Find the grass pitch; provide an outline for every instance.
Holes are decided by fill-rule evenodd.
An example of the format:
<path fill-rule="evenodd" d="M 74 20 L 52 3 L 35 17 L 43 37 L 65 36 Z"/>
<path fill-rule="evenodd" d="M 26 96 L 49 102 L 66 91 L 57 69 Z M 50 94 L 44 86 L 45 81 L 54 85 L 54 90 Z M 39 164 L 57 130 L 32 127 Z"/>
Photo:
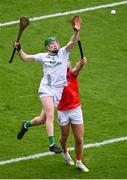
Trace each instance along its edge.
<path fill-rule="evenodd" d="M 127 64 L 126 60 L 127 56 L 127 25 L 126 21 L 127 15 L 127 5 L 122 5 L 111 8 L 108 8 L 80 13 L 83 20 L 81 31 L 81 40 L 85 54 L 88 60 L 88 64 L 81 73 L 79 77 L 80 89 L 80 94 L 82 106 L 85 113 L 85 133 L 84 144 L 92 143 L 118 137 L 127 136 Z M 13 42 L 16 38 L 18 30 L 18 24 L 10 26 L 0 27 L 0 123 L 0 161 L 48 151 L 48 141 L 46 131 L 44 126 L 31 128 L 22 141 L 17 141 L 16 135 L 22 120 L 32 118 L 40 113 L 41 107 L 37 94 L 38 86 L 42 76 L 42 70 L 39 64 L 35 63 L 26 63 L 21 61 L 16 54 L 12 64 L 8 64 L 12 51 L 12 46 Z M 61 155 L 48 156 L 37 159 L 13 163 L 6 165 L 0 165 L 0 178 L 5 179 L 9 178 L 14 179 L 67 179 L 98 179 L 96 178 L 110 179 L 127 178 L 127 173 L 126 152 L 127 146 L 126 142 L 119 142 L 98 148 L 84 149 L 84 160 L 91 171 L 86 174 L 79 171 L 74 167 L 68 167 L 65 163 Z M 22 16 L 26 15 L 31 18 L 33 17 L 78 9 L 85 8 L 97 5 L 115 2 L 112 0 L 102 0 L 101 2 L 96 0 L 91 1 L 87 0 L 83 1 L 79 0 L 60 1 L 56 0 L 52 1 L 48 0 L 43 1 L 39 0 L 38 1 L 6 0 L 0 0 L 0 23 L 17 20 Z M 57 36 L 62 47 L 68 42 L 72 34 L 72 29 L 69 22 L 72 15 L 69 15 L 32 22 L 30 26 L 25 31 L 21 40 L 22 47 L 27 53 L 35 54 L 44 50 L 43 45 L 43 40 L 49 36 Z M 70 55 L 73 66 L 79 58 L 79 51 L 76 45 Z M 58 141 L 59 138 L 59 127 L 55 121 L 55 136 Z M 69 146 L 74 146 L 74 141 L 72 135 L 70 137 Z M 111 15 L 110 13 L 111 9 L 116 9 L 117 15 Z M 71 152 L 72 157 L 75 158 L 75 153 Z"/>

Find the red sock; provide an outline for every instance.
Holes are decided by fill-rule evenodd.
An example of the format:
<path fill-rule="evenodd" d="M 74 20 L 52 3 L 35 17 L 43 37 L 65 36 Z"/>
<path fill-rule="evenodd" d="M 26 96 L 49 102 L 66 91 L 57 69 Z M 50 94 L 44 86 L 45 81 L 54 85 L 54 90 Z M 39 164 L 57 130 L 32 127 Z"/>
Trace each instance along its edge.
<path fill-rule="evenodd" d="M 78 160 L 82 160 L 82 155 L 80 153 L 77 157 L 76 155 L 76 159 Z"/>
<path fill-rule="evenodd" d="M 67 148 L 65 148 L 63 149 L 64 153 L 67 153 L 67 151 L 68 153 Z"/>

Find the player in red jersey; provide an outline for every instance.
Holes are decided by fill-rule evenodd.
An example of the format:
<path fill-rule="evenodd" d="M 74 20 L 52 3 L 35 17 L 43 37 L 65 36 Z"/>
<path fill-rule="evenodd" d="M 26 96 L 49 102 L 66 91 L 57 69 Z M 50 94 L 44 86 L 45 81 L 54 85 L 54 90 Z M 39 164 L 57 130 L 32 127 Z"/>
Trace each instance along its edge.
<path fill-rule="evenodd" d="M 60 126 L 61 130 L 61 133 L 60 142 L 63 149 L 63 156 L 67 164 L 72 165 L 74 165 L 74 162 L 69 153 L 67 149 L 68 138 L 69 136 L 70 130 L 70 126 L 72 129 L 75 141 L 76 164 L 76 167 L 83 171 L 83 172 L 87 172 L 90 170 L 82 163 L 83 145 L 83 140 L 84 130 L 83 117 L 80 102 L 79 92 L 78 85 L 78 77 L 79 73 L 82 68 L 87 62 L 86 58 L 85 57 L 79 61 L 74 68 L 70 69 L 69 65 L 68 67 L 67 76 L 67 80 L 68 84 L 64 89 L 62 96 L 62 98 L 59 103 L 58 106 L 58 122 Z"/>

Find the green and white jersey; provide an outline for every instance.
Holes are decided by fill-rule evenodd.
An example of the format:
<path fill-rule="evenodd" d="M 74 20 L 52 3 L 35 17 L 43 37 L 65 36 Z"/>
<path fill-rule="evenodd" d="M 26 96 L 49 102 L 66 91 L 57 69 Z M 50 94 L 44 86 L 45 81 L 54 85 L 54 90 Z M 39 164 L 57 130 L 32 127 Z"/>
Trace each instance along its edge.
<path fill-rule="evenodd" d="M 60 48 L 57 55 L 53 56 L 48 53 L 41 53 L 34 55 L 35 61 L 40 62 L 43 66 L 44 77 L 42 79 L 40 85 L 39 91 L 41 91 L 41 87 L 44 85 L 48 85 L 49 86 L 58 88 L 61 87 L 66 86 L 67 82 L 66 80 L 67 68 L 67 63 L 69 55 L 69 53 L 67 52 L 65 47 L 61 48 Z"/>

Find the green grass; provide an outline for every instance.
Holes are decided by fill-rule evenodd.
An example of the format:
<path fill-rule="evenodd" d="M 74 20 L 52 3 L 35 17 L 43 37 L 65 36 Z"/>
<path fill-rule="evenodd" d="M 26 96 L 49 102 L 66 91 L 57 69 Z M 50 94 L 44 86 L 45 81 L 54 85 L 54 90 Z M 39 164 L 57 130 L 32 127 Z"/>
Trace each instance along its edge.
<path fill-rule="evenodd" d="M 127 65 L 126 61 L 127 53 L 127 25 L 126 21 L 127 13 L 127 5 L 123 5 L 112 8 L 117 10 L 117 15 L 110 15 L 111 8 L 101 9 L 80 14 L 83 20 L 81 31 L 81 38 L 83 49 L 88 60 L 88 64 L 81 73 L 79 77 L 81 103 L 85 114 L 85 133 L 84 144 L 92 143 L 123 136 L 127 136 L 127 98 L 126 94 L 127 90 Z M 48 151 L 48 141 L 45 126 L 33 128 L 32 127 L 22 141 L 17 141 L 16 135 L 22 120 L 32 118 L 40 113 L 41 107 L 37 94 L 38 86 L 42 76 L 42 70 L 39 64 L 35 63 L 23 63 L 16 54 L 12 64 L 8 64 L 13 48 L 12 47 L 13 42 L 16 38 L 18 30 L 18 24 L 5 27 L 0 27 L 0 123 L 0 161 L 29 155 Z M 97 148 L 84 149 L 84 160 L 90 169 L 89 174 L 84 174 L 73 167 L 67 167 L 62 158 L 61 155 L 49 156 L 36 159 L 9 164 L 0 166 L 0 178 L 7 179 L 7 178 L 18 179 L 40 179 L 45 178 L 49 179 L 53 178 L 87 179 L 93 179 L 101 178 L 110 179 L 127 178 L 126 158 L 127 154 L 126 151 L 127 147 L 126 142 L 120 142 Z M 113 2 L 113 0 L 102 0 L 101 2 L 96 0 L 91 1 L 69 0 L 67 4 L 65 0 L 25 1 L 20 0 L 18 1 L 0 0 L 0 23 L 17 20 L 24 15 L 31 17 L 45 15 L 77 9 L 89 7 L 101 4 L 105 4 Z M 72 34 L 72 29 L 68 21 L 73 15 L 58 17 L 32 22 L 30 26 L 25 31 L 21 40 L 22 46 L 25 52 L 33 54 L 44 51 L 43 44 L 44 39 L 50 36 L 57 36 L 62 46 L 66 45 Z M 79 59 L 79 51 L 76 45 L 70 55 L 73 66 Z M 55 136 L 58 142 L 60 132 L 56 121 L 55 124 Z M 71 133 L 69 146 L 74 146 L 74 141 Z M 74 159 L 75 153 L 71 152 Z"/>
<path fill-rule="evenodd" d="M 123 142 L 123 143 L 108 145 L 98 148 L 94 148 L 86 150 L 85 155 L 85 161 L 89 164 L 90 172 L 91 173 L 81 173 L 77 168 L 76 170 L 75 166 L 72 167 L 68 167 L 64 162 L 62 156 L 58 155 L 52 156 L 48 158 L 49 157 L 45 157 L 38 159 L 31 160 L 20 162 L 14 163 L 10 165 L 5 165 L 1 167 L 1 178 L 7 178 L 12 179 L 15 177 L 19 179 L 30 179 L 28 178 L 37 179 L 72 179 L 70 178 L 77 179 L 108 179 L 125 179 L 127 174 L 126 173 L 126 161 L 125 161 L 127 153 L 126 152 L 126 142 Z M 74 157 L 74 153 L 71 153 L 72 157 Z"/>

